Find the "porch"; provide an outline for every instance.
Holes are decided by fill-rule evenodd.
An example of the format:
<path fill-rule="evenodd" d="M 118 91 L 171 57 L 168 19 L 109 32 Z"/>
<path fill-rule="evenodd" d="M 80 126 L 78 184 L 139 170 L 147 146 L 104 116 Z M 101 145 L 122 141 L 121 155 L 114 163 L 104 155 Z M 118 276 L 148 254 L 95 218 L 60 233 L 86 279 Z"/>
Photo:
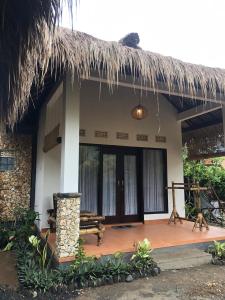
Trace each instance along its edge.
<path fill-rule="evenodd" d="M 122 228 L 116 225 L 106 225 L 106 229 L 104 235 L 102 246 L 97 246 L 95 235 L 84 235 L 84 249 L 87 255 L 94 255 L 98 257 L 112 254 L 116 252 L 121 252 L 125 253 L 133 251 L 135 243 L 146 238 L 151 242 L 153 250 L 155 249 L 171 247 L 192 244 L 213 242 L 215 240 L 225 240 L 225 229 L 220 227 L 210 226 L 210 230 L 206 230 L 204 227 L 202 231 L 198 229 L 192 232 L 193 222 L 187 221 L 183 221 L 183 224 L 177 223 L 176 225 L 172 224 L 168 225 L 167 220 L 155 220 L 157 221 L 152 221 L 146 224 L 138 223 L 130 223 L 131 226 L 126 228 Z M 55 233 L 51 233 L 49 237 L 49 245 L 52 251 L 55 252 Z M 61 263 L 73 260 L 73 256 L 59 259 Z"/>

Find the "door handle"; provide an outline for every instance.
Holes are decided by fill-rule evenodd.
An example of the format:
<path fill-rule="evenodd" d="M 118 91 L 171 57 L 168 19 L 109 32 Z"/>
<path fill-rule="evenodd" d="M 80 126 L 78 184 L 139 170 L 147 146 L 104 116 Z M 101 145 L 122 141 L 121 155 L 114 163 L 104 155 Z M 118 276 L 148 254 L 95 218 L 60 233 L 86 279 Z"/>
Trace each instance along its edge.
<path fill-rule="evenodd" d="M 121 180 L 122 192 L 124 189 L 124 180 L 123 179 Z"/>
<path fill-rule="evenodd" d="M 117 180 L 117 184 L 119 187 L 120 183 L 120 180 Z"/>

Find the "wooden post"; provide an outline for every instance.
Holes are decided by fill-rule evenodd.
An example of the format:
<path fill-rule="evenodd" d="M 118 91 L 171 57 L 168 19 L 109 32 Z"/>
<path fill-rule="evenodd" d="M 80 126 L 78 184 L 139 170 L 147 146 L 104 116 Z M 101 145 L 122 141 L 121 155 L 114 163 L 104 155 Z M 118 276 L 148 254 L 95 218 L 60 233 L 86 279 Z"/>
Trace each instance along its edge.
<path fill-rule="evenodd" d="M 176 208 L 175 190 L 175 184 L 176 183 L 172 182 L 172 195 L 173 207 L 171 215 L 168 222 L 169 225 L 172 221 L 175 225 L 176 224 L 176 220 L 178 219 L 182 225 L 182 220 L 179 215 Z"/>
<path fill-rule="evenodd" d="M 200 191 L 201 189 L 199 185 L 199 182 L 197 182 L 196 187 L 193 192 L 194 192 L 194 196 L 197 210 L 197 217 L 194 224 L 192 231 L 194 231 L 195 228 L 199 228 L 201 232 L 202 228 L 202 227 L 206 227 L 207 230 L 209 230 L 209 227 L 207 223 L 201 210 L 201 206 Z M 199 227 L 198 225 L 199 223 Z"/>

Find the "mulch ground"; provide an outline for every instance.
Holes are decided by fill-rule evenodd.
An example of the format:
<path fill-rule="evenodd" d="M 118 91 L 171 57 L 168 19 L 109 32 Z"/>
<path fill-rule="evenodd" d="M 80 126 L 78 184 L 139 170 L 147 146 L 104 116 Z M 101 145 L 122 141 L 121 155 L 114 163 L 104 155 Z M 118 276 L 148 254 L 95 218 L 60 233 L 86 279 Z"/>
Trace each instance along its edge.
<path fill-rule="evenodd" d="M 56 292 L 50 292 L 44 295 L 37 293 L 32 294 L 30 291 L 16 289 L 12 289 L 0 286 L 0 300 L 21 300 L 28 299 L 47 300 L 55 299 L 62 300 L 66 299 L 87 300 L 129 300 L 146 299 L 161 300 L 165 299 L 174 300 L 178 299 L 183 300 L 190 300 L 225 299 L 225 266 L 215 266 L 210 264 L 195 268 L 167 271 L 163 272 L 157 277 L 149 277 L 151 278 L 137 280 L 129 283 L 122 283 L 95 288 L 87 289 L 78 292 L 71 287 L 67 288 L 64 287 Z"/>

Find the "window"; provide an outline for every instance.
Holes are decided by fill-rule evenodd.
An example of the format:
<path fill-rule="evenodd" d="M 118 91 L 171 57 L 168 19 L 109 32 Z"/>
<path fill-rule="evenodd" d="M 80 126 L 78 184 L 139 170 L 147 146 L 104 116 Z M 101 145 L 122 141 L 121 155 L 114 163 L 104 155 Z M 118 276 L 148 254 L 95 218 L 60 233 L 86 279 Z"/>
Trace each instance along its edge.
<path fill-rule="evenodd" d="M 11 171 L 15 169 L 16 165 L 16 160 L 14 151 L 12 151 L 0 150 L 0 172 L 7 171 Z"/>

